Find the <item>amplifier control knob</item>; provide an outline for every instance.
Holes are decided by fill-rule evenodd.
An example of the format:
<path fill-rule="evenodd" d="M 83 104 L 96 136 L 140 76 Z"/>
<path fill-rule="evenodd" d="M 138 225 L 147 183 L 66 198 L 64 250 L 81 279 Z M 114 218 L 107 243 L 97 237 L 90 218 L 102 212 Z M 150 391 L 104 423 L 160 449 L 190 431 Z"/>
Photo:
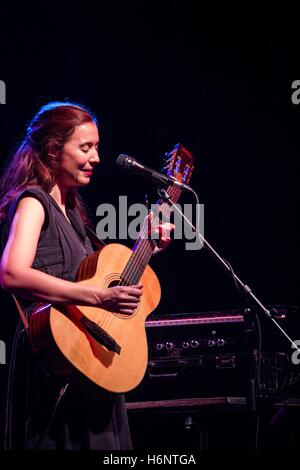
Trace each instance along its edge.
<path fill-rule="evenodd" d="M 159 351 L 163 349 L 164 348 L 164 344 L 162 343 L 157 343 L 156 346 L 156 350 L 160 350 Z"/>
<path fill-rule="evenodd" d="M 185 341 L 182 343 L 183 350 L 184 349 L 188 349 L 190 346 L 189 342 Z"/>
<path fill-rule="evenodd" d="M 174 345 L 172 342 L 166 342 L 166 349 L 169 350 L 173 349 Z"/>
<path fill-rule="evenodd" d="M 207 343 L 209 347 L 211 347 L 215 346 L 215 340 L 210 339 L 209 341 L 208 339 L 208 343 Z"/>
<path fill-rule="evenodd" d="M 192 348 L 197 348 L 199 345 L 199 341 L 195 340 L 191 340 L 191 344 L 190 342 Z"/>
<path fill-rule="evenodd" d="M 217 345 L 220 347 L 224 346 L 225 342 L 225 340 L 221 338 L 217 339 Z"/>

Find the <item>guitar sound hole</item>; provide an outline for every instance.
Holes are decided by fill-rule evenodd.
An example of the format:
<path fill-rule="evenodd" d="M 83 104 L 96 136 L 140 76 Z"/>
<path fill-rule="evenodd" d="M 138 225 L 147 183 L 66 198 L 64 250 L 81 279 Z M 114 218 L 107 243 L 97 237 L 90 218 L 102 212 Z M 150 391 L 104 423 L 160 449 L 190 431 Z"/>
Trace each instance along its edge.
<path fill-rule="evenodd" d="M 108 285 L 108 287 L 115 287 L 120 285 L 121 281 L 122 280 L 119 279 L 111 281 Z"/>

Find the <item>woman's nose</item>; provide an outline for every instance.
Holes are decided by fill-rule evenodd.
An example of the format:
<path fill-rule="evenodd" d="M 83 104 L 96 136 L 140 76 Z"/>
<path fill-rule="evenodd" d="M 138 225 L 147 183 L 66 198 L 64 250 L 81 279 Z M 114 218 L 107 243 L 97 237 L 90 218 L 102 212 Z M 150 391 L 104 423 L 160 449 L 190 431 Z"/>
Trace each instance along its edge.
<path fill-rule="evenodd" d="M 100 162 L 100 158 L 98 152 L 95 150 L 91 156 L 89 160 L 91 162 L 95 164 Z"/>

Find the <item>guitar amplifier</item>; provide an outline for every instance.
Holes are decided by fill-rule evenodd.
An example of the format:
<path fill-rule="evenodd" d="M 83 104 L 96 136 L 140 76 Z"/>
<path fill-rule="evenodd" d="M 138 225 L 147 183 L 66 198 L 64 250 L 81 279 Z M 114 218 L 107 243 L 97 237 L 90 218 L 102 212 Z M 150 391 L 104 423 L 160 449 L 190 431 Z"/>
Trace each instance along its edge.
<path fill-rule="evenodd" d="M 249 332 L 249 326 L 247 318 L 242 310 L 167 315 L 159 317 L 153 317 L 145 323 L 149 350 L 149 359 L 146 374 L 140 385 L 134 390 L 126 395 L 127 401 L 165 400 L 180 398 L 227 396 L 236 397 L 247 396 L 249 380 L 253 365 L 257 363 L 257 348 L 253 341 L 253 333 Z M 261 356 L 261 392 L 268 396 L 276 394 L 282 383 L 286 382 L 290 360 L 290 346 L 286 343 L 286 350 L 282 350 L 282 344 L 274 337 L 266 343 Z M 289 315 L 289 310 L 283 306 L 276 310 L 277 320 L 285 321 Z"/>

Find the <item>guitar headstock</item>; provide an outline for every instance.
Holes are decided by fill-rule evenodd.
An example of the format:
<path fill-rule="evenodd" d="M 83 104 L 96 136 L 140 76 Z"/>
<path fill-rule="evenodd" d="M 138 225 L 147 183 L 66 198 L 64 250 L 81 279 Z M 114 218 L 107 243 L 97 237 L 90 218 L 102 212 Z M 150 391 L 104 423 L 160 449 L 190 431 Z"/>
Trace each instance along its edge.
<path fill-rule="evenodd" d="M 178 181 L 182 183 L 189 184 L 194 168 L 194 164 L 195 158 L 186 148 L 179 143 L 174 148 L 171 152 L 165 154 L 164 166 L 162 170 L 168 176 L 174 178 Z"/>

